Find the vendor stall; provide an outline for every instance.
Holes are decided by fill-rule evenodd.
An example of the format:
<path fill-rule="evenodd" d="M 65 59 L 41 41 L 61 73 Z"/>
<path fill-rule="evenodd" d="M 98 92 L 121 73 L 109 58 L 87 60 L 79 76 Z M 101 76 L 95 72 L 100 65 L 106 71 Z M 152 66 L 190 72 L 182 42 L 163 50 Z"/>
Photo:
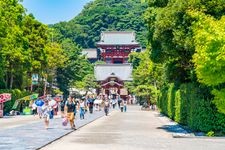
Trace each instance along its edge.
<path fill-rule="evenodd" d="M 34 100 L 38 98 L 38 94 L 33 94 L 28 96 L 27 96 L 19 99 L 15 101 L 14 105 L 13 105 L 12 109 L 17 110 L 15 109 L 19 109 L 19 111 L 26 115 L 32 114 L 32 112 L 31 107 L 34 101 Z"/>
<path fill-rule="evenodd" d="M 0 118 L 2 118 L 4 113 L 3 108 L 4 110 L 4 102 L 6 102 L 10 100 L 11 100 L 11 94 L 9 93 L 2 93 L 4 94 L 0 94 Z"/>

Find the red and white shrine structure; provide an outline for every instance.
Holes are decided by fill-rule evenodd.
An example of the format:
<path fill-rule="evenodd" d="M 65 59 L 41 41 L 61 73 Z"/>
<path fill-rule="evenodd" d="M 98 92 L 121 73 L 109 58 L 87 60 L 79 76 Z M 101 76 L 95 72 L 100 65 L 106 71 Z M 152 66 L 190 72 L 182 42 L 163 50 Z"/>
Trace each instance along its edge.
<path fill-rule="evenodd" d="M 97 43 L 97 48 L 100 53 L 100 58 L 107 63 L 116 64 L 120 64 L 127 63 L 128 61 L 128 56 L 131 52 L 136 51 L 140 51 L 140 47 L 139 43 L 136 42 L 135 37 L 135 33 L 133 32 L 120 32 L 116 31 L 118 32 L 102 32 L 101 34 L 101 38 L 100 42 Z"/>
<path fill-rule="evenodd" d="M 135 33 L 133 32 L 115 31 L 111 32 L 107 31 L 108 32 L 102 32 L 101 35 L 101 40 L 96 44 L 97 46 L 98 58 L 101 60 L 106 62 L 106 64 L 99 64 L 95 66 L 95 76 L 98 82 L 101 86 L 101 88 L 98 92 L 98 94 L 101 93 L 104 95 L 110 95 L 115 94 L 115 95 L 119 94 L 121 97 L 125 99 L 129 92 L 125 89 L 124 84 L 125 81 L 132 81 L 132 65 L 128 63 L 128 55 L 132 52 L 140 52 L 141 50 L 139 43 L 135 40 Z"/>

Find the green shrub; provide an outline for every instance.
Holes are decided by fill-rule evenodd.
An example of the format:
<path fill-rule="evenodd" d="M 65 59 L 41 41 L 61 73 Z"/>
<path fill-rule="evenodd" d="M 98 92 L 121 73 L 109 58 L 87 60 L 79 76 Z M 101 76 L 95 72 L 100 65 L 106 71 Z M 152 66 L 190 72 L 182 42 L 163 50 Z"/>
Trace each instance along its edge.
<path fill-rule="evenodd" d="M 163 114 L 168 115 L 167 106 L 168 100 L 167 102 L 167 98 L 168 94 L 167 96 L 168 87 L 164 87 L 161 91 L 161 93 L 158 101 L 157 102 L 158 107 Z"/>
<path fill-rule="evenodd" d="M 176 122 L 181 122 L 181 99 L 180 90 L 177 90 L 175 94 L 175 118 L 174 118 Z"/>
<path fill-rule="evenodd" d="M 218 112 L 213 102 L 212 103 L 213 97 L 211 97 L 209 89 L 203 88 L 198 86 L 198 85 L 191 83 L 187 83 L 185 84 L 181 84 L 177 91 L 172 83 L 169 86 L 165 87 L 161 90 L 161 95 L 158 102 L 158 108 L 159 106 L 161 112 L 167 115 L 172 119 L 176 121 L 181 124 L 186 125 L 191 129 L 195 131 L 200 131 L 211 134 L 210 130 L 216 132 L 212 134 L 218 135 L 225 134 L 225 114 Z"/>
<path fill-rule="evenodd" d="M 175 108 L 174 110 L 175 104 L 175 91 L 176 93 L 175 89 L 174 84 L 169 84 L 169 88 L 167 94 L 167 106 L 168 116 L 172 119 L 174 119 L 175 113 Z"/>

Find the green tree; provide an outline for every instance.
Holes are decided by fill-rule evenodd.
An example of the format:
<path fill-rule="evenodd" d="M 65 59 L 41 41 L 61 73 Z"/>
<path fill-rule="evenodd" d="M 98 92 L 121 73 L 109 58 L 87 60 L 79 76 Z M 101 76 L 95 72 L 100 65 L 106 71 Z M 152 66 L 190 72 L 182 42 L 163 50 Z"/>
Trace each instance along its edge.
<path fill-rule="evenodd" d="M 18 0 L 0 0 L 0 58 L 1 58 L 0 62 L 1 66 L 0 71 L 1 86 L 5 88 L 9 88 L 12 89 L 13 85 L 17 72 L 21 72 L 21 68 L 19 66 L 23 64 L 24 60 L 23 53 L 23 44 L 22 33 L 20 29 L 22 25 L 22 20 L 25 14 L 25 11 L 21 4 L 18 3 Z"/>
<path fill-rule="evenodd" d="M 114 0 L 97 0 L 87 4 L 84 8 L 80 14 L 73 19 L 68 22 L 61 22 L 57 24 L 50 26 L 52 27 L 62 34 L 61 38 L 70 38 L 74 42 L 84 48 L 91 48 L 95 47 L 95 43 L 99 41 L 100 33 L 107 30 L 112 31 L 118 30 L 119 31 L 129 30 L 136 31 L 137 35 L 137 39 L 143 47 L 146 47 L 146 40 L 145 36 L 147 35 L 146 25 L 142 16 L 147 5 L 146 3 L 141 4 L 140 0 L 135 0 L 131 1 L 125 0 L 118 1 Z"/>
<path fill-rule="evenodd" d="M 93 67 L 92 69 L 91 65 L 85 57 L 81 55 L 81 48 L 80 48 L 76 45 L 69 39 L 65 39 L 61 44 L 64 51 L 66 57 L 66 61 L 64 62 L 64 66 L 57 69 L 57 81 L 59 85 L 60 90 L 64 92 L 65 95 L 68 95 L 69 93 L 68 89 L 71 87 L 74 82 L 78 81 L 82 81 L 85 75 L 90 74 L 88 73 L 93 72 Z"/>
<path fill-rule="evenodd" d="M 133 78 L 133 79 L 132 83 L 126 83 L 127 88 L 136 95 L 144 98 L 150 103 L 156 103 L 158 95 L 158 88 L 160 87 L 157 87 L 157 76 L 155 76 L 154 71 L 156 69 L 156 65 L 150 60 L 149 55 L 149 50 L 146 50 L 146 51 L 139 53 L 132 53 L 129 55 L 129 59 L 135 67 L 134 67 L 132 76 Z"/>
<path fill-rule="evenodd" d="M 85 94 L 86 96 L 88 92 L 92 92 L 92 90 L 98 88 L 99 86 L 96 81 L 96 79 L 94 75 L 95 74 L 87 74 L 82 80 L 82 81 L 75 82 L 73 86 L 79 89 L 79 90 L 83 90 L 86 91 Z"/>
<path fill-rule="evenodd" d="M 191 15 L 197 19 L 193 26 L 194 35 L 194 39 L 196 47 L 196 52 L 193 57 L 193 61 L 195 65 L 195 68 L 196 72 L 199 82 L 200 82 L 209 86 L 213 86 L 214 89 L 212 93 L 216 96 L 215 97 L 214 101 L 219 111 L 225 113 L 225 97 L 224 93 L 225 87 L 224 88 L 225 82 L 225 75 L 224 77 L 225 71 L 225 46 L 224 48 L 225 42 L 225 17 L 222 17 L 222 18 L 218 20 L 213 17 L 204 14 L 200 12 L 190 12 Z"/>
<path fill-rule="evenodd" d="M 146 12 L 145 17 L 148 23 L 149 33 L 148 35 L 149 43 L 152 49 L 150 55 L 153 61 L 167 64 L 166 69 L 167 69 L 169 82 L 186 83 L 184 82 L 196 81 L 194 74 L 194 66 L 192 62 L 192 57 L 195 52 L 195 47 L 193 39 L 192 23 L 196 20 L 188 14 L 190 10 L 198 11 L 202 12 L 207 15 L 210 15 L 216 18 L 220 18 L 224 13 L 225 6 L 223 1 L 219 0 L 213 1 L 196 1 L 192 0 L 188 1 L 184 0 L 175 1 L 171 0 L 167 0 L 153 1 L 149 0 L 148 2 L 149 6 Z"/>

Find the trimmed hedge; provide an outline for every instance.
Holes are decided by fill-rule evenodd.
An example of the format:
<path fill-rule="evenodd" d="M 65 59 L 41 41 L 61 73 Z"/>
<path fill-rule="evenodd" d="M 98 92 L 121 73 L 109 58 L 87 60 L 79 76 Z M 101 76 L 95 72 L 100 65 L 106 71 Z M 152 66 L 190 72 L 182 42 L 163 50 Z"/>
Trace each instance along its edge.
<path fill-rule="evenodd" d="M 169 117 L 177 122 L 181 124 L 186 125 L 191 129 L 195 131 L 209 132 L 212 131 L 218 134 L 220 133 L 225 134 L 225 115 L 217 111 L 215 105 L 213 104 L 211 99 L 206 99 L 205 93 L 201 88 L 196 85 L 191 83 L 186 83 L 188 84 L 182 84 L 179 88 L 175 89 L 174 84 L 167 85 L 169 86 L 161 90 L 161 95 L 158 101 L 158 106 L 162 113 L 166 114 Z M 207 94 L 210 95 L 210 93 Z"/>
<path fill-rule="evenodd" d="M 170 84 L 169 87 L 167 94 L 167 99 L 168 101 L 167 106 L 168 116 L 172 119 L 174 119 L 175 113 L 175 108 L 174 110 L 175 104 L 175 88 L 174 84 Z"/>

